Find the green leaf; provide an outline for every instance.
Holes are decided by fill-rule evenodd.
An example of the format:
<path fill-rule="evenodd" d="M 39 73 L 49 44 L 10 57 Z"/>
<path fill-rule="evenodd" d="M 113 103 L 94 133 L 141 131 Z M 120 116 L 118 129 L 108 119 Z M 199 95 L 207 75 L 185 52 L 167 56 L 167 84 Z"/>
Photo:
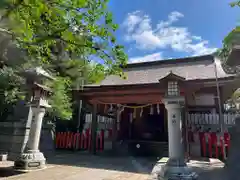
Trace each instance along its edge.
<path fill-rule="evenodd" d="M 112 13 L 108 12 L 107 12 L 105 16 L 105 24 L 111 24 L 113 22 L 113 18 Z"/>
<path fill-rule="evenodd" d="M 2 25 L 5 29 L 9 29 L 9 33 L 14 35 L 14 42 L 17 47 L 25 52 L 25 61 L 20 63 L 16 66 L 11 66 L 3 70 L 0 85 L 6 93 L 0 97 L 0 104 L 10 105 L 20 98 L 19 93 L 22 81 L 18 79 L 20 75 L 16 75 L 19 68 L 32 67 L 39 65 L 43 66 L 47 70 L 54 74 L 58 80 L 52 86 L 55 92 L 51 98 L 52 108 L 52 115 L 67 119 L 71 118 L 71 90 L 78 84 L 80 79 L 84 76 L 86 83 L 95 83 L 100 81 L 105 77 L 107 73 L 116 74 L 121 74 L 120 64 L 126 64 L 128 59 L 123 46 L 118 45 L 114 33 L 118 28 L 118 25 L 113 22 L 113 14 L 107 10 L 108 0 L 73 0 L 69 1 L 63 0 L 54 0 L 50 1 L 42 0 L 31 0 L 18 1 L 6 0 L 0 2 L 0 10 L 5 16 L 7 20 L 6 24 Z M 92 59 L 102 59 L 105 65 L 94 62 Z M 14 62 L 19 62 L 18 56 Z"/>

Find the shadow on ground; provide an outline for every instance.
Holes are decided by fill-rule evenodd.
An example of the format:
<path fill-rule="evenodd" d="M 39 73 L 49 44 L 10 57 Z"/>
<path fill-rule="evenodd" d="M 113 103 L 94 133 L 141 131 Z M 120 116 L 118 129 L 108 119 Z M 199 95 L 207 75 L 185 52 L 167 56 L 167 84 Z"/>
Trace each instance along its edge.
<path fill-rule="evenodd" d="M 8 167 L 10 168 L 0 168 L 0 178 L 14 176 L 22 174 L 24 174 L 24 172 L 15 171 L 12 167 Z"/>
<path fill-rule="evenodd" d="M 114 156 L 106 155 L 102 156 L 98 155 L 95 156 L 90 154 L 87 152 L 66 152 L 61 151 L 63 152 L 47 153 L 45 155 L 47 158 L 47 162 L 50 166 L 54 167 L 54 166 L 58 169 L 55 173 L 59 171 L 61 172 L 63 169 L 75 171 L 77 169 L 71 169 L 66 167 L 77 167 L 93 169 L 100 169 L 104 170 L 113 171 L 142 174 L 147 175 L 151 174 L 151 172 L 158 158 L 150 157 L 144 158 L 140 157 L 126 156 Z M 223 164 L 217 164 L 212 165 L 209 161 L 195 160 L 188 164 L 199 174 L 199 180 L 224 180 L 222 176 L 223 168 L 222 170 Z M 15 176 L 21 174 L 21 172 L 14 171 L 11 167 L 11 164 L 3 166 L 0 166 L 0 179 L 1 177 L 5 178 L 11 176 Z"/>
<path fill-rule="evenodd" d="M 150 174 L 154 165 L 157 160 L 156 158 L 151 158 L 153 157 L 143 158 L 130 156 L 104 155 L 92 155 L 88 153 L 90 152 L 69 152 L 59 151 L 61 152 L 56 152 L 51 154 L 45 155 L 47 158 L 47 163 L 50 164 L 73 166 L 88 168 L 92 168 L 109 170 L 120 171 L 135 173 L 148 174 Z"/>
<path fill-rule="evenodd" d="M 150 157 L 142 158 L 144 157 L 122 156 L 102 156 L 98 155 L 94 156 L 87 153 L 82 153 L 76 152 L 70 153 L 62 152 L 58 152 L 48 157 L 48 163 L 51 164 L 65 165 L 70 166 L 74 166 L 88 168 L 92 168 L 109 170 L 129 172 L 133 173 L 150 174 L 153 168 L 156 163 L 161 157 L 155 158 L 157 157 Z M 199 174 L 199 180 L 204 180 L 208 179 L 213 180 L 222 180 L 223 167 L 223 163 L 217 164 L 219 163 L 212 164 L 206 159 L 194 159 L 190 165 L 193 169 L 193 170 Z"/>

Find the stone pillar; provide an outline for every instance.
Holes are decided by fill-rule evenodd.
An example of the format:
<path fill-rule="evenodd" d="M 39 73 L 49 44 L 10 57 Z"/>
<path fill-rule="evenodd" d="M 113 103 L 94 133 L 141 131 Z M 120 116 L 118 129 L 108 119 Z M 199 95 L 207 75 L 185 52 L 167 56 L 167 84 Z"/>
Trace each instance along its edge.
<path fill-rule="evenodd" d="M 172 159 L 177 159 L 182 160 L 184 159 L 183 150 L 182 130 L 181 113 L 181 108 L 179 104 L 166 104 L 165 106 L 167 110 L 168 118 L 168 129 L 169 147 L 169 158 Z"/>
<path fill-rule="evenodd" d="M 45 167 L 45 164 L 46 160 L 43 154 L 39 150 L 39 144 L 41 135 L 41 131 L 43 118 L 45 114 L 46 109 L 43 107 L 34 107 L 33 110 L 33 117 L 34 117 L 32 121 L 30 133 L 27 147 L 28 149 L 26 152 L 22 153 L 20 157 L 14 162 L 14 167 L 17 169 L 23 169 L 28 170 L 37 169 L 41 169 Z"/>
<path fill-rule="evenodd" d="M 43 118 L 45 114 L 45 108 L 33 108 L 34 119 L 32 121 L 30 133 L 28 144 L 28 149 L 32 151 L 39 151 L 39 145 L 41 134 L 42 124 Z"/>
<path fill-rule="evenodd" d="M 166 163 L 162 164 L 161 162 L 165 160 L 165 158 L 161 159 L 160 162 L 155 165 L 152 172 L 151 176 L 151 180 L 168 180 L 173 179 L 192 180 L 196 180 L 198 176 L 197 175 L 197 174 L 190 169 L 186 164 L 184 158 L 183 146 L 182 129 L 181 105 L 184 101 L 184 97 L 178 97 L 173 97 L 165 98 L 164 100 L 165 106 L 168 112 L 168 127 L 169 149 L 169 157 Z"/>
<path fill-rule="evenodd" d="M 52 107 L 48 103 L 48 98 L 52 92 L 50 88 L 44 85 L 45 79 L 54 80 L 54 78 L 40 67 L 36 67 L 27 70 L 22 73 L 26 78 L 26 84 L 30 92 L 28 92 L 30 99 L 29 105 L 31 106 L 32 110 L 32 116 L 29 112 L 29 116 L 27 125 L 31 126 L 27 144 L 27 148 L 18 156 L 14 163 L 14 167 L 17 169 L 31 170 L 34 169 L 40 169 L 45 167 L 45 158 L 43 154 L 39 150 L 39 143 L 41 134 L 42 122 L 46 109 Z"/>

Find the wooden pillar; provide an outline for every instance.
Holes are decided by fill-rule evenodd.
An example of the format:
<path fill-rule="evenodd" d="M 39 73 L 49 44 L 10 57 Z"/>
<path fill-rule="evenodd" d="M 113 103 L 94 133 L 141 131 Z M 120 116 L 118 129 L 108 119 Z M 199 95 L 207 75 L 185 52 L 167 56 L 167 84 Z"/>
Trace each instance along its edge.
<path fill-rule="evenodd" d="M 182 110 L 182 129 L 183 143 L 184 153 L 189 153 L 188 144 L 188 127 L 187 122 L 188 124 L 187 119 L 187 114 L 186 109 L 187 109 L 185 105 L 183 105 Z"/>
<path fill-rule="evenodd" d="M 113 137 L 112 142 L 112 148 L 113 152 L 116 152 L 117 148 L 117 143 L 118 129 L 117 130 L 118 123 L 120 116 L 119 115 L 119 111 L 117 108 L 117 112 L 116 110 L 113 124 L 113 129 L 112 134 L 113 132 L 113 136 L 112 139 Z"/>
<path fill-rule="evenodd" d="M 97 113 L 97 105 L 98 107 L 97 103 L 95 103 L 93 104 L 92 113 L 92 117 L 91 132 L 91 147 L 90 149 L 91 153 L 95 155 L 96 153 L 96 149 L 97 129 L 98 122 Z"/>
<path fill-rule="evenodd" d="M 223 95 L 223 87 L 220 87 L 220 98 L 221 104 L 222 108 L 221 106 L 222 112 L 223 114 L 225 110 L 224 106 Z"/>
<path fill-rule="evenodd" d="M 113 127 L 113 137 L 112 146 L 113 152 L 116 152 L 117 148 L 117 144 L 118 132 L 118 123 L 120 123 L 121 115 L 121 113 L 124 109 L 125 108 L 121 109 L 123 108 L 119 105 L 118 104 L 116 110 L 115 114 L 115 117 Z"/>
<path fill-rule="evenodd" d="M 185 104 L 184 109 L 185 113 L 184 111 L 185 118 L 184 116 L 185 124 L 184 122 L 185 128 L 185 148 L 186 148 L 185 150 L 188 156 L 190 156 L 190 152 L 191 154 L 190 149 L 189 135 L 188 131 L 189 133 L 189 127 L 188 116 L 189 112 L 188 105 L 188 100 L 186 96 L 185 99 Z"/>

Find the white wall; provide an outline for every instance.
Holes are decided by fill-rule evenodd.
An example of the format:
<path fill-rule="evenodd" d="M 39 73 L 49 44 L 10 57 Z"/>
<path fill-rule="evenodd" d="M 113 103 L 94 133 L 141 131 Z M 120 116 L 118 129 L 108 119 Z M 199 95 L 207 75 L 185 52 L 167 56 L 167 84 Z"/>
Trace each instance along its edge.
<path fill-rule="evenodd" d="M 215 104 L 215 97 L 213 93 L 212 94 L 208 93 L 204 94 L 197 94 L 193 95 L 195 94 L 190 95 L 186 98 L 188 98 L 188 105 L 193 106 L 214 106 Z"/>

